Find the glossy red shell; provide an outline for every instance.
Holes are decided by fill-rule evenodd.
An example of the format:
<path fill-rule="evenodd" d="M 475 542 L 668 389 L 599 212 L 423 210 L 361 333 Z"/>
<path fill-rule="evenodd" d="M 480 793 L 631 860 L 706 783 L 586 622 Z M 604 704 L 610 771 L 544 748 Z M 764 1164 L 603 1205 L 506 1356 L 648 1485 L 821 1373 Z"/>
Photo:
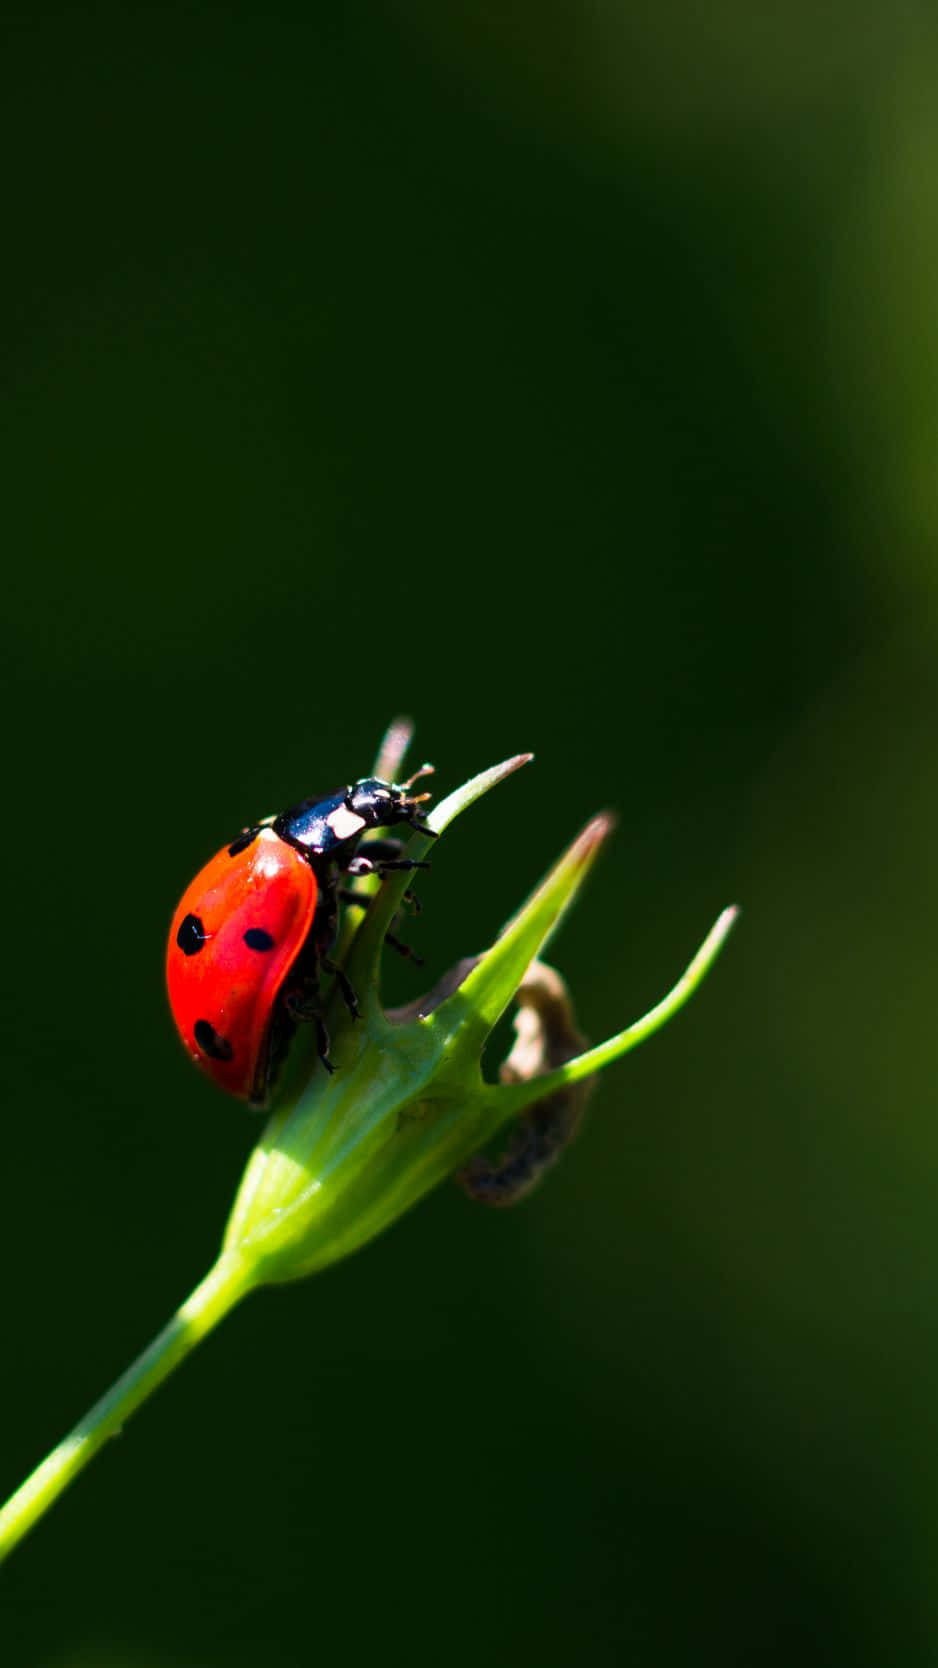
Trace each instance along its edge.
<path fill-rule="evenodd" d="M 225 847 L 201 870 L 184 893 L 172 920 L 167 951 L 167 981 L 171 1010 L 184 1045 L 195 1063 L 223 1089 L 240 1098 L 263 1100 L 266 1084 L 266 1066 L 274 1004 L 312 927 L 319 893 L 315 873 L 300 853 L 266 828 L 244 849 L 232 856 Z M 263 947 L 253 949 L 245 933 Z"/>

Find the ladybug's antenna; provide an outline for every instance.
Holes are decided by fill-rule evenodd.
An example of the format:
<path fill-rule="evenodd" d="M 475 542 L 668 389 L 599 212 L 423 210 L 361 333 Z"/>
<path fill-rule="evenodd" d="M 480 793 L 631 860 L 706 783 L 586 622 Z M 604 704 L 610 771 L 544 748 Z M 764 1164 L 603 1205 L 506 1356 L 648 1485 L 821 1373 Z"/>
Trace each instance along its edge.
<path fill-rule="evenodd" d="M 409 790 L 417 780 L 434 773 L 434 766 L 429 763 L 424 763 L 403 783 L 399 785 L 403 791 Z M 427 792 L 412 801 L 415 803 L 422 802 L 431 797 Z"/>

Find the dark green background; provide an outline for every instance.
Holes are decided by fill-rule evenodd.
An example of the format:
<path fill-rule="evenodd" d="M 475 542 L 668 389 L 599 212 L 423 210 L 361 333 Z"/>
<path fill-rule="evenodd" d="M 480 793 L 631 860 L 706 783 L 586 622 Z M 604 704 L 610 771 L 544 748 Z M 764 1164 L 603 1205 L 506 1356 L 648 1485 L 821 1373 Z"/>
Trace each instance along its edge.
<path fill-rule="evenodd" d="M 599 805 L 621 811 L 616 842 L 554 947 L 592 1038 L 609 1034 L 659 998 L 723 903 L 742 901 L 744 920 L 711 981 L 673 1028 L 604 1079 L 580 1142 L 539 1194 L 514 1214 L 485 1213 L 445 1187 L 368 1250 L 320 1279 L 250 1300 L 96 1463 L 3 1570 L 0 1651 L 8 1668 L 292 1668 L 309 1663 L 919 1665 L 938 1661 L 938 1149 L 935 1112 L 936 552 L 938 548 L 938 43 L 926 8 L 800 0 L 789 6 L 399 0 L 358 6 L 28 6 L 5 13 L 2 62 L 5 817 L 2 1479 L 10 1488 L 138 1350 L 209 1265 L 255 1126 L 187 1068 L 165 1014 L 161 962 L 168 914 L 194 869 L 243 821 L 367 769 L 388 716 L 410 710 L 442 791 L 505 754 L 531 746 L 538 762 L 454 828 L 423 887 L 427 978 L 486 941 L 565 841 Z M 396 966 L 393 993 L 415 995 L 419 974 Z"/>

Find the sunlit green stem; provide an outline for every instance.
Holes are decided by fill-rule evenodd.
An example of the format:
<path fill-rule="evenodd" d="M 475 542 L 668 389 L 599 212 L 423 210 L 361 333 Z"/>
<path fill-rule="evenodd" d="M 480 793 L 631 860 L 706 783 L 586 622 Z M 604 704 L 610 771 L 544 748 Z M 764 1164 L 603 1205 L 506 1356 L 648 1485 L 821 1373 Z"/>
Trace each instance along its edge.
<path fill-rule="evenodd" d="M 110 1437 L 116 1435 L 129 1417 L 245 1294 L 253 1284 L 253 1269 L 248 1263 L 229 1256 L 221 1258 L 161 1332 L 110 1389 L 34 1471 L 0 1511 L 0 1562 L 26 1534 Z"/>
<path fill-rule="evenodd" d="M 507 1116 L 518 1113 L 559 1088 L 580 1081 L 621 1057 L 650 1036 L 673 1016 L 696 990 L 717 957 L 739 913 L 738 908 L 734 906 L 723 911 L 683 974 L 669 993 L 637 1022 L 603 1043 L 583 1053 L 553 1072 L 521 1083 L 493 1088 Z"/>

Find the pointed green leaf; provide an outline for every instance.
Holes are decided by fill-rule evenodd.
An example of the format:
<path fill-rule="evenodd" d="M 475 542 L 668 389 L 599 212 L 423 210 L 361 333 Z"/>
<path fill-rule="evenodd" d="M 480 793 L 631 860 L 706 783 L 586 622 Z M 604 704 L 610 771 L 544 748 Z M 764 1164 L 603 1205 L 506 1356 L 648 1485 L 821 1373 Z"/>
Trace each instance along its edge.
<path fill-rule="evenodd" d="M 493 1087 L 492 1091 L 509 1114 L 516 1114 L 558 1089 L 583 1079 L 623 1056 L 663 1026 L 684 1004 L 696 990 L 714 963 L 740 913 L 738 907 L 732 906 L 723 910 L 683 974 L 668 994 L 639 1020 L 612 1038 L 574 1058 L 553 1072 L 523 1083 Z"/>
<path fill-rule="evenodd" d="M 439 835 L 458 815 L 495 786 L 533 759 L 534 755 L 530 752 L 516 755 L 476 775 L 437 804 L 425 819 L 428 826 Z"/>
<path fill-rule="evenodd" d="M 426 1022 L 442 1030 L 461 1031 L 476 1044 L 487 1036 L 513 997 L 531 961 L 539 954 L 579 889 L 614 824 L 614 817 L 603 813 L 591 820 L 534 892 L 518 914 L 504 928 L 492 948 L 485 953 L 452 996 L 442 1003 Z"/>

